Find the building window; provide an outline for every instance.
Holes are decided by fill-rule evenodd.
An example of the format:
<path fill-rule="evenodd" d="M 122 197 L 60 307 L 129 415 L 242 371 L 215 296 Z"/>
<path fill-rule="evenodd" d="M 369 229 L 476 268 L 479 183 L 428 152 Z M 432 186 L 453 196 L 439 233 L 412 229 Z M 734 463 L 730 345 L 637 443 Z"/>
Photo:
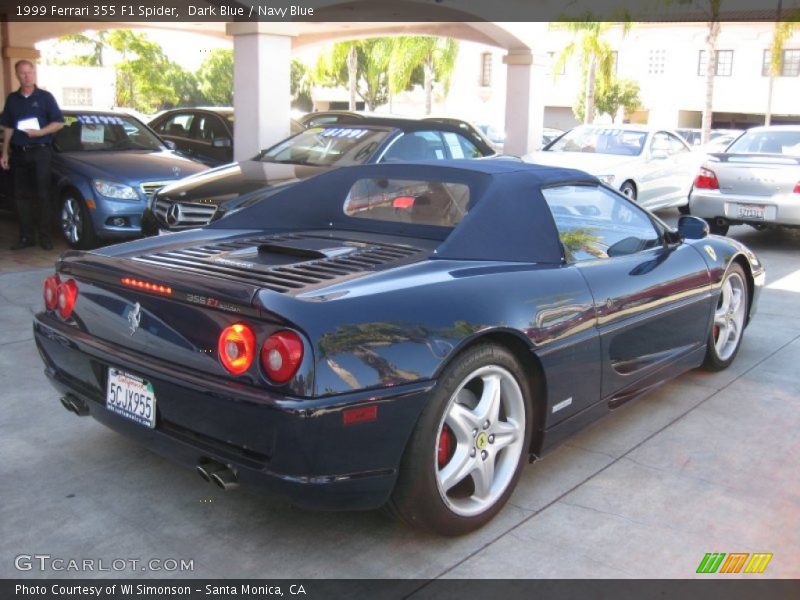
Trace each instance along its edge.
<path fill-rule="evenodd" d="M 718 50 L 716 53 L 715 75 L 720 76 L 731 76 L 732 72 L 733 50 Z M 707 54 L 705 50 L 699 50 L 698 65 L 697 75 L 702 76 L 706 74 L 707 64 Z"/>
<path fill-rule="evenodd" d="M 69 87 L 63 89 L 64 104 L 68 106 L 79 106 L 88 107 L 92 106 L 92 88 L 84 87 Z"/>
<path fill-rule="evenodd" d="M 800 75 L 800 50 L 797 49 L 783 50 L 781 74 L 783 76 L 796 76 Z"/>
<path fill-rule="evenodd" d="M 770 76 L 770 70 L 771 50 L 763 50 L 762 67 L 762 76 Z"/>
<path fill-rule="evenodd" d="M 648 69 L 648 75 L 663 75 L 665 71 L 666 50 L 661 49 L 661 50 L 649 50 Z"/>
<path fill-rule="evenodd" d="M 779 75 L 791 77 L 800 75 L 800 49 L 782 50 L 782 57 Z M 762 66 L 762 76 L 770 76 L 770 64 L 771 50 L 764 50 Z"/>
<path fill-rule="evenodd" d="M 483 87 L 487 87 L 491 86 L 492 72 L 492 54 L 487 52 L 481 54 L 481 66 L 480 85 Z"/>
<path fill-rule="evenodd" d="M 566 60 L 562 63 L 558 71 L 555 70 L 559 57 L 555 52 L 548 52 L 549 68 L 549 75 L 565 75 L 566 67 Z"/>

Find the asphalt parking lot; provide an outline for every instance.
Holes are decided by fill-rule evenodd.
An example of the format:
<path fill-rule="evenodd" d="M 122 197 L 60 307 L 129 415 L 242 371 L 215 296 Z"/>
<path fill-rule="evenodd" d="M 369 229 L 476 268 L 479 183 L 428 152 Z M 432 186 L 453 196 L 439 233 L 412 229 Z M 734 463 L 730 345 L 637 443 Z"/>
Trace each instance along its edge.
<path fill-rule="evenodd" d="M 800 232 L 757 232 L 745 226 L 732 228 L 730 234 L 755 250 L 767 267 L 767 287 L 734 365 L 722 373 L 690 372 L 588 429 L 527 469 L 509 504 L 489 526 L 467 537 L 448 539 L 418 533 L 374 513 L 328 513 L 297 510 L 281 500 L 240 489 L 228 494 L 202 481 L 195 472 L 180 468 L 96 423 L 66 412 L 44 376 L 31 333 L 31 317 L 41 306 L 41 284 L 50 256 L 9 257 L 3 234 L 0 252 L 0 407 L 0 477 L 4 483 L 0 513 L 0 578 L 74 577 L 343 578 L 692 578 L 706 552 L 773 553 L 764 574 L 724 575 L 728 577 L 800 578 L 800 334 Z M 106 561 L 192 560 L 193 571 L 112 570 L 84 572 L 15 568 L 16 556 L 37 554 L 66 559 Z M 678 212 L 667 211 L 661 216 L 674 223 Z"/>

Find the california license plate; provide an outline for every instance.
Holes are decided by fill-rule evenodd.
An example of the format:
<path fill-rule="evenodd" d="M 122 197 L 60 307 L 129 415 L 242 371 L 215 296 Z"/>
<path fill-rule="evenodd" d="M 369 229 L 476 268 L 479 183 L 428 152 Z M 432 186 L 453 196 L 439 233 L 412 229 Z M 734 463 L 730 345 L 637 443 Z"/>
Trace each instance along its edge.
<path fill-rule="evenodd" d="M 749 219 L 764 220 L 765 216 L 765 207 L 760 205 L 738 205 L 738 210 L 737 217 L 744 219 Z"/>
<path fill-rule="evenodd" d="M 112 412 L 150 428 L 155 428 L 156 412 L 156 399 L 152 384 L 139 377 L 124 372 L 110 367 L 108 378 L 106 408 Z"/>

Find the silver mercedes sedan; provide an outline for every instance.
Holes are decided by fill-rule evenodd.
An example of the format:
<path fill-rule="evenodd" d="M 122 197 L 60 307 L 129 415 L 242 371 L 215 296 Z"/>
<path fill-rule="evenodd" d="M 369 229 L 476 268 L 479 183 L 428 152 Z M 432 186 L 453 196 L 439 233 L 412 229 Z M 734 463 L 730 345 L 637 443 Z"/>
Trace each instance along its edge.
<path fill-rule="evenodd" d="M 759 230 L 777 226 L 800 227 L 800 126 L 787 125 L 752 128 L 736 140 L 725 152 L 710 154 L 696 176 L 689 199 L 690 213 L 708 220 L 712 233 L 725 235 L 730 225 L 748 224 Z"/>

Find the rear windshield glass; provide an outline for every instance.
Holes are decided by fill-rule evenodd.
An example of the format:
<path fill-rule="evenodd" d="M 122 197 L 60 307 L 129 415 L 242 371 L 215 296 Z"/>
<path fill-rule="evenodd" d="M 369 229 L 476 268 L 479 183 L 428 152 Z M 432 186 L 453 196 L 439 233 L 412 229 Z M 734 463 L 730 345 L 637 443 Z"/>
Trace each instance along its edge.
<path fill-rule="evenodd" d="M 557 152 L 578 152 L 621 155 L 639 155 L 642 151 L 647 136 L 646 132 L 612 127 L 577 127 L 564 135 L 550 146 L 546 151 Z"/>
<path fill-rule="evenodd" d="M 352 187 L 344 203 L 344 211 L 347 216 L 366 219 L 448 227 L 452 228 L 459 223 L 467 212 L 470 196 L 469 186 L 461 183 L 434 181 L 371 178 L 358 180 Z"/>
<path fill-rule="evenodd" d="M 795 156 L 800 156 L 800 131 L 751 131 L 744 134 L 727 149 L 727 153 L 749 153 L 772 154 L 781 154 Z"/>
<path fill-rule="evenodd" d="M 265 151 L 260 157 L 261 161 L 320 166 L 346 166 L 366 163 L 387 136 L 390 131 L 351 127 L 329 127 L 308 129 Z"/>

